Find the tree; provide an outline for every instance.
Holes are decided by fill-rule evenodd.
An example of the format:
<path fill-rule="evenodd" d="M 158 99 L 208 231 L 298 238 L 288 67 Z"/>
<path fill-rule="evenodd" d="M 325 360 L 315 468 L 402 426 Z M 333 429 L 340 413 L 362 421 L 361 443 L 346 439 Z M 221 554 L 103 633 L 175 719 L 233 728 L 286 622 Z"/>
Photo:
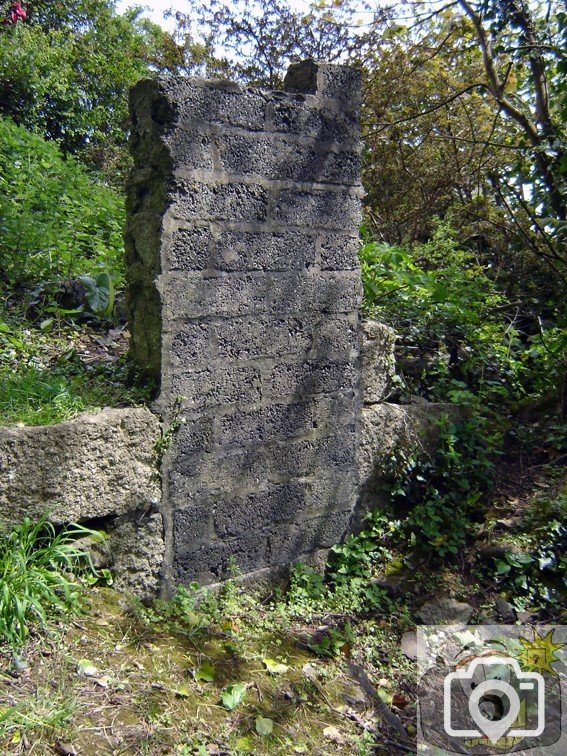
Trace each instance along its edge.
<path fill-rule="evenodd" d="M 368 3 L 355 0 L 320 0 L 311 3 L 308 10 L 304 13 L 292 10 L 289 4 L 280 0 L 235 0 L 229 4 L 220 0 L 205 1 L 189 0 L 189 13 L 174 13 L 178 26 L 178 33 L 181 37 L 188 32 L 200 38 L 209 55 L 203 62 L 206 73 L 230 75 L 246 83 L 271 88 L 281 87 L 286 69 L 291 61 L 308 58 L 323 59 L 329 61 L 361 60 L 378 42 L 377 30 L 381 27 L 389 12 L 386 8 L 374 8 Z"/>
<path fill-rule="evenodd" d="M 170 36 L 154 24 L 140 18 L 140 10 L 130 11 L 124 15 L 116 15 L 112 0 L 71 0 L 65 3 L 39 1 L 29 5 L 27 21 L 0 27 L 0 113 L 58 143 L 65 153 L 82 153 L 83 157 L 102 167 L 116 159 L 116 150 L 125 144 L 127 132 L 127 91 L 134 82 L 154 70 L 174 70 L 177 64 L 177 47 Z"/>

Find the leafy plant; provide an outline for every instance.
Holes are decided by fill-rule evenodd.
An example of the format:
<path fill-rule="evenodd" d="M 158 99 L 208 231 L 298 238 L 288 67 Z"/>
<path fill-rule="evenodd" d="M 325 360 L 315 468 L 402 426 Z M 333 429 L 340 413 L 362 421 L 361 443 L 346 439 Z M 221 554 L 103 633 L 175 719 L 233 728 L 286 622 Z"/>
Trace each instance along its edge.
<path fill-rule="evenodd" d="M 49 143 L 4 117 L 0 122 L 0 214 L 2 221 L 0 232 L 0 281 L 12 287 L 18 284 L 36 285 L 45 281 L 91 274 L 96 268 L 111 269 L 121 279 L 123 270 L 123 242 L 124 204 L 119 192 L 105 185 L 101 176 L 89 171 L 75 159 L 61 154 L 56 144 Z M 96 311 L 109 309 L 112 290 L 103 272 L 96 275 L 88 293 Z M 84 282 L 89 287 L 89 278 Z"/>
<path fill-rule="evenodd" d="M 76 539 L 87 535 L 92 538 L 101 539 L 101 534 L 78 525 L 71 525 L 58 533 L 45 514 L 36 524 L 27 518 L 10 532 L 0 535 L 0 639 L 16 648 L 24 644 L 30 632 L 30 627 L 35 626 L 46 629 L 50 620 L 79 607 L 80 587 L 74 576 L 83 572 L 95 574 L 89 554 L 76 545 Z"/>
<path fill-rule="evenodd" d="M 519 553 L 507 552 L 502 559 L 495 559 L 495 576 L 500 585 L 513 592 L 513 601 L 520 609 L 530 603 L 559 608 L 564 605 L 567 594 L 567 528 L 564 517 L 567 513 L 567 495 L 564 491 L 555 500 L 536 499 L 526 514 L 525 525 L 529 530 L 532 544 L 528 551 Z"/>

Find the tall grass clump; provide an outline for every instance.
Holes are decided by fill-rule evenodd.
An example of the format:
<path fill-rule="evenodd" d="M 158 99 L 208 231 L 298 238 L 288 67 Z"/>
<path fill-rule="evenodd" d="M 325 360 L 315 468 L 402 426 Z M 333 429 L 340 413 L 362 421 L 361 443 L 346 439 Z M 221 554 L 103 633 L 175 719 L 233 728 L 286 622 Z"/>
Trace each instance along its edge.
<path fill-rule="evenodd" d="M 7 533 L 0 534 L 0 643 L 6 643 L 15 648 L 23 646 L 29 635 L 32 625 L 46 630 L 49 621 L 77 609 L 79 605 L 81 584 L 75 577 L 80 573 L 94 575 L 95 571 L 88 553 L 81 548 L 75 539 L 85 536 L 102 538 L 101 534 L 74 524 L 58 533 L 45 514 L 39 521 L 33 522 L 28 518 Z"/>

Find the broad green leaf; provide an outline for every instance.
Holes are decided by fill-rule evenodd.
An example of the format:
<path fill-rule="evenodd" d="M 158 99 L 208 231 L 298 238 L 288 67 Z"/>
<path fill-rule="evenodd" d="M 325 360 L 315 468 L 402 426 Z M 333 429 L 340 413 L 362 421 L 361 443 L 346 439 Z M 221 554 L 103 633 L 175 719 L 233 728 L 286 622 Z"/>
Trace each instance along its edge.
<path fill-rule="evenodd" d="M 201 681 L 208 682 L 213 682 L 215 678 L 215 671 L 212 665 L 209 661 L 204 661 L 198 668 L 194 670 L 194 678 L 197 682 Z"/>
<path fill-rule="evenodd" d="M 229 710 L 235 709 L 243 700 L 246 694 L 247 685 L 243 683 L 235 683 L 224 689 L 221 693 L 221 699 L 223 706 Z"/>

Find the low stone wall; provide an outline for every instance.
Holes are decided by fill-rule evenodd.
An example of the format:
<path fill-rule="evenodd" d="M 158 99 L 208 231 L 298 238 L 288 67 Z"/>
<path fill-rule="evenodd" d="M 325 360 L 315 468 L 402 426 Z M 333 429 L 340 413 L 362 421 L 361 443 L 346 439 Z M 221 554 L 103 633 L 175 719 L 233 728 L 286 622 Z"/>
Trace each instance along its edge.
<path fill-rule="evenodd" d="M 359 484 L 356 508 L 351 526 L 353 530 L 359 526 L 365 514 L 388 501 L 384 489 L 388 464 L 399 448 L 426 455 L 434 451 L 439 441 L 440 426 L 439 421 L 446 416 L 456 420 L 463 412 L 455 405 L 444 403 L 430 403 L 417 396 L 407 404 L 395 404 L 387 401 L 396 382 L 396 369 L 394 349 L 396 336 L 393 330 L 376 321 L 366 321 L 361 324 L 361 353 L 363 393 L 363 406 L 361 414 L 361 430 L 358 454 Z"/>
<path fill-rule="evenodd" d="M 7 528 L 21 522 L 26 516 L 36 521 L 47 511 L 52 522 L 58 525 L 73 522 L 90 524 L 107 531 L 109 538 L 107 546 L 110 564 L 114 568 L 117 586 L 144 596 L 156 590 L 164 551 L 162 518 L 160 512 L 161 490 L 157 468 L 156 443 L 161 434 L 159 419 L 145 408 L 107 409 L 95 414 L 83 414 L 73 420 L 50 426 L 32 427 L 0 427 L 0 527 Z"/>
<path fill-rule="evenodd" d="M 161 435 L 161 425 L 156 415 L 144 408 L 107 409 L 95 414 L 83 414 L 71 421 L 44 427 L 0 427 L 0 527 L 7 528 L 20 522 L 27 516 L 34 520 L 49 511 L 51 520 L 59 526 L 73 521 L 106 531 L 108 540 L 104 548 L 95 550 L 95 560 L 113 570 L 116 587 L 145 599 L 156 594 L 163 583 L 165 549 L 160 478 L 156 443 Z M 364 402 L 360 415 L 360 433 L 357 453 L 359 476 L 358 494 L 353 495 L 350 521 L 346 529 L 356 530 L 366 512 L 384 502 L 383 488 L 386 462 L 400 446 L 426 453 L 434 449 L 438 439 L 438 419 L 443 415 L 459 413 L 453 405 L 419 402 L 402 405 L 385 402 L 395 382 L 394 332 L 377 322 L 363 322 L 361 326 L 361 368 Z M 341 538 L 343 525 L 334 531 L 332 517 L 318 523 L 314 547 L 313 522 L 297 524 L 293 540 L 276 542 L 280 566 L 273 565 L 261 570 L 250 570 L 248 577 L 257 583 L 283 575 L 283 565 L 299 557 L 316 565 L 324 564 L 328 548 Z M 297 445 L 279 460 L 280 467 L 287 465 L 310 469 L 313 442 Z M 238 522 L 251 514 L 236 507 L 225 514 L 226 530 L 238 529 Z M 268 460 L 259 454 L 255 461 L 251 456 L 249 463 L 259 477 L 266 474 Z M 207 516 L 206 505 L 196 494 L 191 502 Z M 344 470 L 354 465 L 354 457 L 344 452 Z M 271 500 L 275 518 L 282 501 L 274 495 Z M 308 548 L 300 547 L 304 540 Z"/>

